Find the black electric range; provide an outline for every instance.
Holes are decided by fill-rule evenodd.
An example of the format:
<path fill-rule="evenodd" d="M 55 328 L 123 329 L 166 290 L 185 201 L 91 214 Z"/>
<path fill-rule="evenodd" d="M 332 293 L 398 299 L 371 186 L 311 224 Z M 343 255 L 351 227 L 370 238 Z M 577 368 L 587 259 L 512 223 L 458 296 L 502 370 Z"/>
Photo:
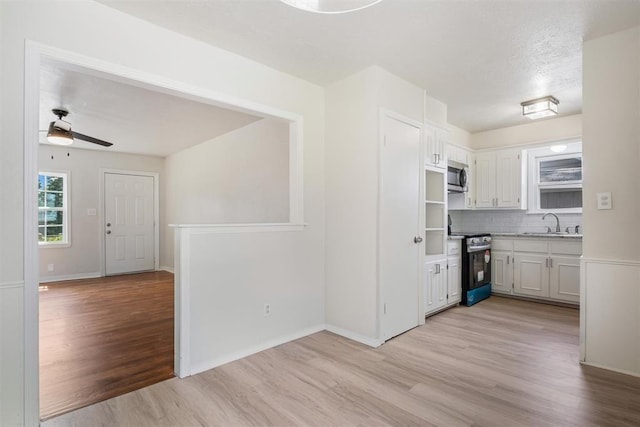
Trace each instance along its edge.
<path fill-rule="evenodd" d="M 488 298 L 491 294 L 491 237 L 490 233 L 482 232 L 452 232 L 450 236 L 462 236 L 462 255 L 461 259 L 462 269 L 462 291 L 461 295 L 462 299 L 461 303 L 465 305 L 470 306 L 484 299 Z"/>

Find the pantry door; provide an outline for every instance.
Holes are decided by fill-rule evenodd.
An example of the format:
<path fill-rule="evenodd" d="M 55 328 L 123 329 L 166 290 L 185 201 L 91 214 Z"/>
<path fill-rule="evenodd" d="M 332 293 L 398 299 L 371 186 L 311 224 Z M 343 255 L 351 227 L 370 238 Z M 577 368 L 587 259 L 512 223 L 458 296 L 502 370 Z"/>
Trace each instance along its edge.
<path fill-rule="evenodd" d="M 147 176 L 113 173 L 104 173 L 104 214 L 105 252 L 105 269 L 106 275 L 111 275 L 144 271 L 155 270 L 155 227 L 154 223 L 155 215 L 154 209 L 155 177 Z"/>
<path fill-rule="evenodd" d="M 419 222 L 420 208 L 420 151 L 421 129 L 418 124 L 389 113 L 383 113 L 381 119 L 382 140 L 381 155 L 379 268 L 380 292 L 382 302 L 380 318 L 381 336 L 386 340 L 417 326 L 419 322 L 419 265 L 421 242 Z"/>

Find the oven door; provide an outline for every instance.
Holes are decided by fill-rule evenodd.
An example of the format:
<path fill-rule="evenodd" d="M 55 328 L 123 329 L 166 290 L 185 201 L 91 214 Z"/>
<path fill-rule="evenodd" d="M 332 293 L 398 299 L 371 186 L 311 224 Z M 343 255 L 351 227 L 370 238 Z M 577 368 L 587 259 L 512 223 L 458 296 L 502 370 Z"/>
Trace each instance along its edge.
<path fill-rule="evenodd" d="M 468 252 L 469 272 L 469 289 L 475 289 L 491 282 L 491 249 L 483 249 L 478 251 Z"/>

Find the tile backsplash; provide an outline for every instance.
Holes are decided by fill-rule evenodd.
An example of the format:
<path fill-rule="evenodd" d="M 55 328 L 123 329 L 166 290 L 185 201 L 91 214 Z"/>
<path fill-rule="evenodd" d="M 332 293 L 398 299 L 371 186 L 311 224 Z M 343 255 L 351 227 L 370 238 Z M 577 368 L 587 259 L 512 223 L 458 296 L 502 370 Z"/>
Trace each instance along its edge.
<path fill-rule="evenodd" d="M 556 224 L 555 218 L 550 216 L 542 220 L 543 214 L 528 214 L 523 211 L 491 211 L 477 210 L 475 211 L 449 211 L 452 223 L 452 231 L 491 232 L 521 233 L 526 232 L 546 232 L 546 226 L 552 227 L 554 231 Z M 576 225 L 580 225 L 580 233 L 582 233 L 582 214 L 558 214 L 561 230 L 565 231 L 566 227 L 569 227 L 570 232 L 574 234 Z"/>

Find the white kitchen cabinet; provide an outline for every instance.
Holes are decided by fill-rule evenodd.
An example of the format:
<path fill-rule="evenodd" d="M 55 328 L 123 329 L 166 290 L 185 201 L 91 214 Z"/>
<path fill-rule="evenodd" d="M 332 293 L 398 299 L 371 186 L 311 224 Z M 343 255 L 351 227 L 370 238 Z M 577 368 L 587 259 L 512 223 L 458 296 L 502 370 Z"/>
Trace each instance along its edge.
<path fill-rule="evenodd" d="M 546 254 L 537 254 L 516 252 L 514 255 L 515 259 L 514 264 L 514 294 L 537 297 L 549 297 L 549 256 Z"/>
<path fill-rule="evenodd" d="M 425 123 L 423 128 L 425 145 L 425 164 L 431 166 L 444 169 L 446 170 L 447 165 L 446 152 L 446 148 L 449 136 L 449 131 L 445 129 L 438 127 L 428 123 Z"/>
<path fill-rule="evenodd" d="M 526 183 L 523 179 L 523 151 L 519 149 L 504 149 L 475 153 L 475 208 L 498 208 L 521 209 L 526 208 L 525 199 L 523 189 Z"/>
<path fill-rule="evenodd" d="M 425 300 L 425 316 L 456 305 L 461 301 L 461 240 L 448 240 L 446 258 L 442 258 L 427 262 L 425 266 L 425 286 L 424 290 Z"/>
<path fill-rule="evenodd" d="M 580 256 L 583 248 L 580 241 L 571 241 L 543 239 L 514 239 L 513 264 L 513 295 L 519 295 L 575 303 L 579 303 L 580 297 Z M 492 257 L 496 256 L 492 250 Z M 494 286 L 494 290 L 498 288 Z"/>
<path fill-rule="evenodd" d="M 580 297 L 580 259 L 577 257 L 571 257 L 567 256 L 563 257 L 556 256 L 552 256 L 550 260 L 551 265 L 550 270 L 550 285 L 549 294 L 550 298 L 572 302 L 579 303 Z"/>
<path fill-rule="evenodd" d="M 498 293 L 511 294 L 513 289 L 513 251 L 498 251 L 492 249 L 491 253 L 492 263 L 492 292 Z"/>
<path fill-rule="evenodd" d="M 460 255 L 455 256 L 449 256 L 447 259 L 447 305 L 459 303 L 461 300 L 461 267 L 462 269 Z"/>
<path fill-rule="evenodd" d="M 425 300 L 425 315 L 433 313 L 443 308 L 447 305 L 447 272 L 446 268 L 447 258 L 441 259 L 426 263 L 425 268 L 425 286 L 424 290 Z"/>

